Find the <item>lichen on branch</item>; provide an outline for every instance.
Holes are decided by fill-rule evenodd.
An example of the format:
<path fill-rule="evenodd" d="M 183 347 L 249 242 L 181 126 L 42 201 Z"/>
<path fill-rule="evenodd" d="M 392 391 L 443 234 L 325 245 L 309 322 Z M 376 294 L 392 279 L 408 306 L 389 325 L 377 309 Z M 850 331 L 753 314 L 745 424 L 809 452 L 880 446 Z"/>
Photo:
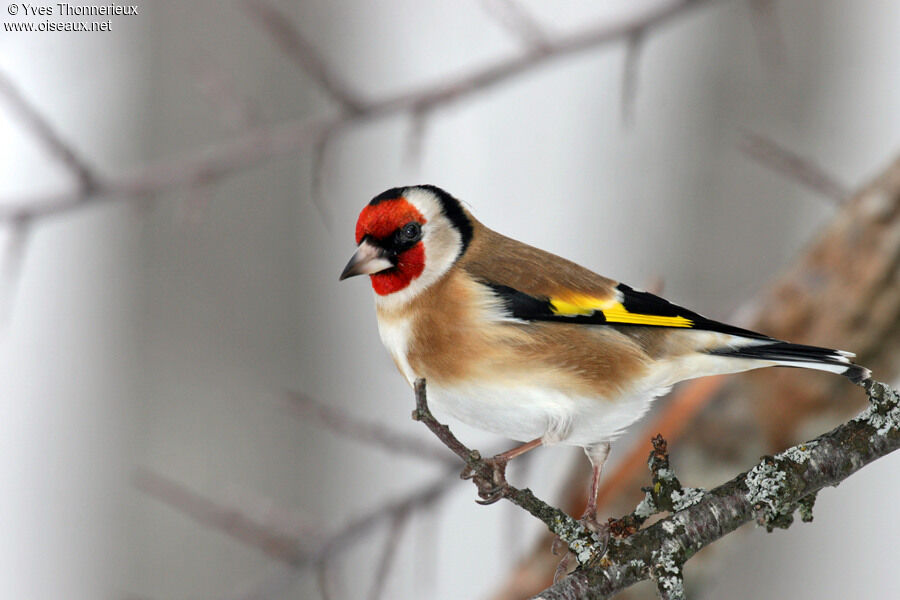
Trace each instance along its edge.
<path fill-rule="evenodd" d="M 612 539 L 603 559 L 579 568 L 567 578 L 535 596 L 544 600 L 558 600 L 580 598 L 608 598 L 642 579 L 654 578 L 662 598 L 680 597 L 678 587 L 684 563 L 701 549 L 753 519 L 769 530 L 790 525 L 797 510 L 804 522 L 812 519 L 812 506 L 817 493 L 823 488 L 836 485 L 869 463 L 900 448 L 900 393 L 881 382 L 867 381 L 862 384 L 869 398 L 870 406 L 857 417 L 814 439 L 792 447 L 775 456 L 765 457 L 750 470 L 703 494 L 697 502 L 678 511 L 657 523 L 622 539 Z"/>

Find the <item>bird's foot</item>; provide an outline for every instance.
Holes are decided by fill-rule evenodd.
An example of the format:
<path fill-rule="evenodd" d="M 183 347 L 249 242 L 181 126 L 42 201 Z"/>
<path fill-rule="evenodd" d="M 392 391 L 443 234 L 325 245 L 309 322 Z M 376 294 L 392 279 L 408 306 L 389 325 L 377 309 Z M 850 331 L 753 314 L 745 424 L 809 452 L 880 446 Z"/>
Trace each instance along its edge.
<path fill-rule="evenodd" d="M 596 551 L 599 556 L 605 555 L 611 536 L 611 528 L 609 523 L 602 523 L 597 520 L 596 510 L 589 513 L 585 513 L 578 522 L 591 531 L 596 542 Z"/>
<path fill-rule="evenodd" d="M 477 451 L 473 451 L 470 459 L 460 474 L 461 479 L 472 479 L 478 490 L 478 494 L 481 499 L 475 501 L 481 504 L 486 505 L 495 503 L 506 495 L 509 487 L 505 474 L 508 458 L 500 455 L 490 458 L 482 459 Z"/>

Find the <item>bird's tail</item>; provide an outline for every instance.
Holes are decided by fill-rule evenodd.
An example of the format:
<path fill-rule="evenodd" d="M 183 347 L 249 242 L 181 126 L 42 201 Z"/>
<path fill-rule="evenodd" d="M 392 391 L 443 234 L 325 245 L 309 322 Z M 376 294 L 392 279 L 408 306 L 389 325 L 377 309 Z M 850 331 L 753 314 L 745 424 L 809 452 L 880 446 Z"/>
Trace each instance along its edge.
<path fill-rule="evenodd" d="M 769 361 L 778 366 L 799 367 L 827 371 L 844 375 L 857 385 L 871 377 L 871 371 L 850 361 L 856 355 L 849 352 L 819 347 L 778 341 L 764 342 L 754 339 L 752 344 L 713 349 L 708 352 L 711 354 L 728 357 Z"/>

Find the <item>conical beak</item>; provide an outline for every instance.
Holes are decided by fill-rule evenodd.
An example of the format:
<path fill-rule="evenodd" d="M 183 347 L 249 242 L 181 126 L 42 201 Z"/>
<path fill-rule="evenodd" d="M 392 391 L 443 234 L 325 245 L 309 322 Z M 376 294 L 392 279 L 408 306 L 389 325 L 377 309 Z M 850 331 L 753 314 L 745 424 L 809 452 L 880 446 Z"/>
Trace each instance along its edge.
<path fill-rule="evenodd" d="M 367 240 L 363 240 L 341 273 L 339 280 L 341 280 L 358 275 L 376 273 L 393 267 L 394 265 L 386 256 L 386 251 L 372 244 Z"/>

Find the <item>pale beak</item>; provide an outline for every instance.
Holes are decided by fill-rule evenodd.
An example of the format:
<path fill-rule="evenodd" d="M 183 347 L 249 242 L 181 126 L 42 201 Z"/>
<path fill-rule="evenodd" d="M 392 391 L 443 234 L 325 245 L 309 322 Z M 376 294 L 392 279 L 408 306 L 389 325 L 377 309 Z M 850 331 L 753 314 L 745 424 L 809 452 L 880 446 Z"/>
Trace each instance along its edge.
<path fill-rule="evenodd" d="M 383 249 L 371 243 L 367 240 L 363 240 L 341 273 L 339 280 L 343 280 L 350 277 L 358 275 L 376 273 L 394 267 L 394 264 L 387 257 L 387 252 Z"/>

